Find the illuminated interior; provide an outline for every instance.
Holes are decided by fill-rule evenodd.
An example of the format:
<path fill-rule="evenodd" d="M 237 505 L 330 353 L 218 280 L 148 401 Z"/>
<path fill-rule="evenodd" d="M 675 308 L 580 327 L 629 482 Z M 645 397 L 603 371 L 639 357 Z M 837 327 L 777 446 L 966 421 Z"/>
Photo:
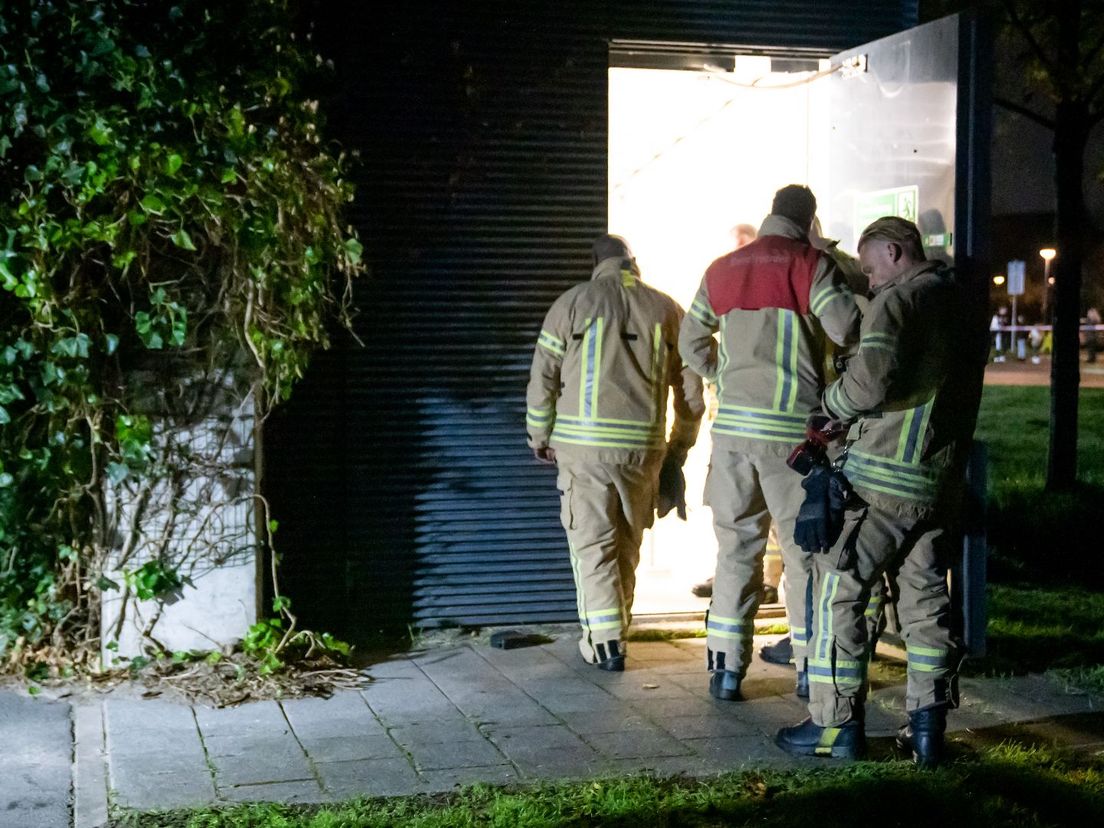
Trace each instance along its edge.
<path fill-rule="evenodd" d="M 735 57 L 733 71 L 696 71 L 626 68 L 609 69 L 609 229 L 629 240 L 645 280 L 689 308 L 708 263 L 736 246 L 732 230 L 738 223 L 759 226 L 777 189 L 791 183 L 807 184 L 817 193 L 825 182 L 828 149 L 826 139 L 826 85 L 818 74 L 773 72 L 770 57 Z M 684 524 L 671 513 L 644 536 L 634 611 L 635 615 L 703 612 L 709 600 L 692 597 L 691 587 L 713 575 L 717 551 L 710 510 L 701 501 L 711 447 L 709 427 L 717 400 L 708 391 L 710 405 L 699 438 L 685 465 L 689 519 Z M 821 214 L 822 224 L 830 228 L 830 217 Z"/>

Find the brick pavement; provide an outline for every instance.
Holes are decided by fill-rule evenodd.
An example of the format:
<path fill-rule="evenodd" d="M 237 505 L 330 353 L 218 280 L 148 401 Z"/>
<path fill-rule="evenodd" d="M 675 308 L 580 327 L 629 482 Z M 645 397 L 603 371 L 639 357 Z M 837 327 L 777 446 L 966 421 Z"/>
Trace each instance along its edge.
<path fill-rule="evenodd" d="M 745 703 L 716 702 L 708 696 L 702 639 L 632 643 L 626 673 L 602 673 L 579 659 L 572 634 L 564 632 L 551 644 L 506 651 L 470 642 L 395 656 L 366 670 L 373 680 L 361 690 L 339 692 L 333 698 L 257 702 L 223 710 L 112 694 L 70 705 L 0 693 L 0 733 L 14 746 L 0 759 L 8 772 L 0 775 L 0 825 L 25 826 L 104 825 L 109 799 L 120 807 L 146 810 L 243 801 L 326 802 L 354 797 L 440 792 L 475 782 L 498 784 L 547 779 L 575 779 L 643 771 L 704 776 L 746 767 L 788 767 L 797 762 L 771 744 L 775 730 L 806 715 L 802 703 L 792 695 L 792 671 L 756 661 L 745 682 Z M 1050 677 L 1032 677 L 963 680 L 964 706 L 950 717 L 951 738 L 998 740 L 1012 735 L 1062 744 L 1095 753 L 1104 750 L 1104 723 L 1097 698 L 1066 691 Z M 867 734 L 887 745 L 904 715 L 902 681 L 876 681 L 868 708 Z"/>

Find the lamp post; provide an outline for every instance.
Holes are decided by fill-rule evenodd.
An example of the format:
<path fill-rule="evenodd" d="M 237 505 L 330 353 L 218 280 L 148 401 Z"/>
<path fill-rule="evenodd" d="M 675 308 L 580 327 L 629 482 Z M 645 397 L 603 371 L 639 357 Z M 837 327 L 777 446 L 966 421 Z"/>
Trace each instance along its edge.
<path fill-rule="evenodd" d="M 1049 292 L 1052 281 L 1050 274 L 1050 267 L 1051 261 L 1056 257 L 1056 250 L 1052 248 L 1044 248 L 1039 250 L 1039 255 L 1044 259 L 1044 277 L 1042 311 L 1043 319 L 1044 324 L 1048 323 L 1048 318 Z"/>

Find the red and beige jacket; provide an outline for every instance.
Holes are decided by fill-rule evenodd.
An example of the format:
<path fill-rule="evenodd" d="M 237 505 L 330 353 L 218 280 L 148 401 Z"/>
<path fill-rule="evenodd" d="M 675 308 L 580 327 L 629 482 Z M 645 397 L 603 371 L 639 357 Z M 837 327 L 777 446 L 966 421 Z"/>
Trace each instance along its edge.
<path fill-rule="evenodd" d="M 774 214 L 764 219 L 758 240 L 714 261 L 707 270 L 691 309 L 682 324 L 678 347 L 684 361 L 708 381 L 716 383 L 719 405 L 711 433 L 715 446 L 757 455 L 786 456 L 804 437 L 807 417 L 818 408 L 826 382 L 825 365 L 829 339 L 844 348 L 858 338 L 859 314 L 854 295 L 843 274 L 831 258 L 809 245 L 806 234 L 791 220 Z"/>

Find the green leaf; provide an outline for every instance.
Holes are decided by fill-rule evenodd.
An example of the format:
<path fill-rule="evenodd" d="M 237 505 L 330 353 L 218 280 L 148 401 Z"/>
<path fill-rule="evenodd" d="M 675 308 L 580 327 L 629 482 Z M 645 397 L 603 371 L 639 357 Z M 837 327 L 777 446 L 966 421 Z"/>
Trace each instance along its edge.
<path fill-rule="evenodd" d="M 2 472 L 0 475 L 0 488 L 6 488 L 11 486 L 14 482 L 14 476 L 7 472 Z"/>
<path fill-rule="evenodd" d="M 149 213 L 156 215 L 162 214 L 166 210 L 166 205 L 160 196 L 155 193 L 149 193 L 140 201 L 140 205 Z"/>
<path fill-rule="evenodd" d="M 346 255 L 353 264 L 359 264 L 362 258 L 363 246 L 356 238 L 350 238 L 345 241 L 345 246 Z"/>
<path fill-rule="evenodd" d="M 173 153 L 166 158 L 165 165 L 166 172 L 170 175 L 174 175 L 181 167 L 183 163 L 182 157 L 178 154 Z"/>
<path fill-rule="evenodd" d="M 186 250 L 192 251 L 197 250 L 189 234 L 184 228 L 180 228 L 177 232 L 172 235 L 171 239 L 176 246 Z"/>
<path fill-rule="evenodd" d="M 7 424 L 11 422 L 11 418 L 9 413 L 4 406 L 0 405 L 0 425 Z"/>
<path fill-rule="evenodd" d="M 118 335 L 108 333 L 110 334 L 105 334 L 105 351 L 108 356 L 113 355 L 117 349 L 119 341 Z"/>
<path fill-rule="evenodd" d="M 118 484 L 127 478 L 131 472 L 129 466 L 123 463 L 112 462 L 107 464 L 105 472 L 109 480 L 114 484 Z"/>
<path fill-rule="evenodd" d="M 102 591 L 115 590 L 119 590 L 121 587 L 119 583 L 101 574 L 95 583 L 96 588 Z M 111 641 L 104 648 L 113 651 L 118 651 L 118 641 Z"/>
<path fill-rule="evenodd" d="M 278 521 L 275 519 L 270 519 L 267 524 L 269 533 L 274 534 L 277 532 L 279 525 Z"/>
<path fill-rule="evenodd" d="M 98 117 L 94 123 L 88 128 L 88 133 L 93 142 L 101 146 L 106 146 L 112 143 L 112 131 L 110 127 L 103 118 Z"/>

